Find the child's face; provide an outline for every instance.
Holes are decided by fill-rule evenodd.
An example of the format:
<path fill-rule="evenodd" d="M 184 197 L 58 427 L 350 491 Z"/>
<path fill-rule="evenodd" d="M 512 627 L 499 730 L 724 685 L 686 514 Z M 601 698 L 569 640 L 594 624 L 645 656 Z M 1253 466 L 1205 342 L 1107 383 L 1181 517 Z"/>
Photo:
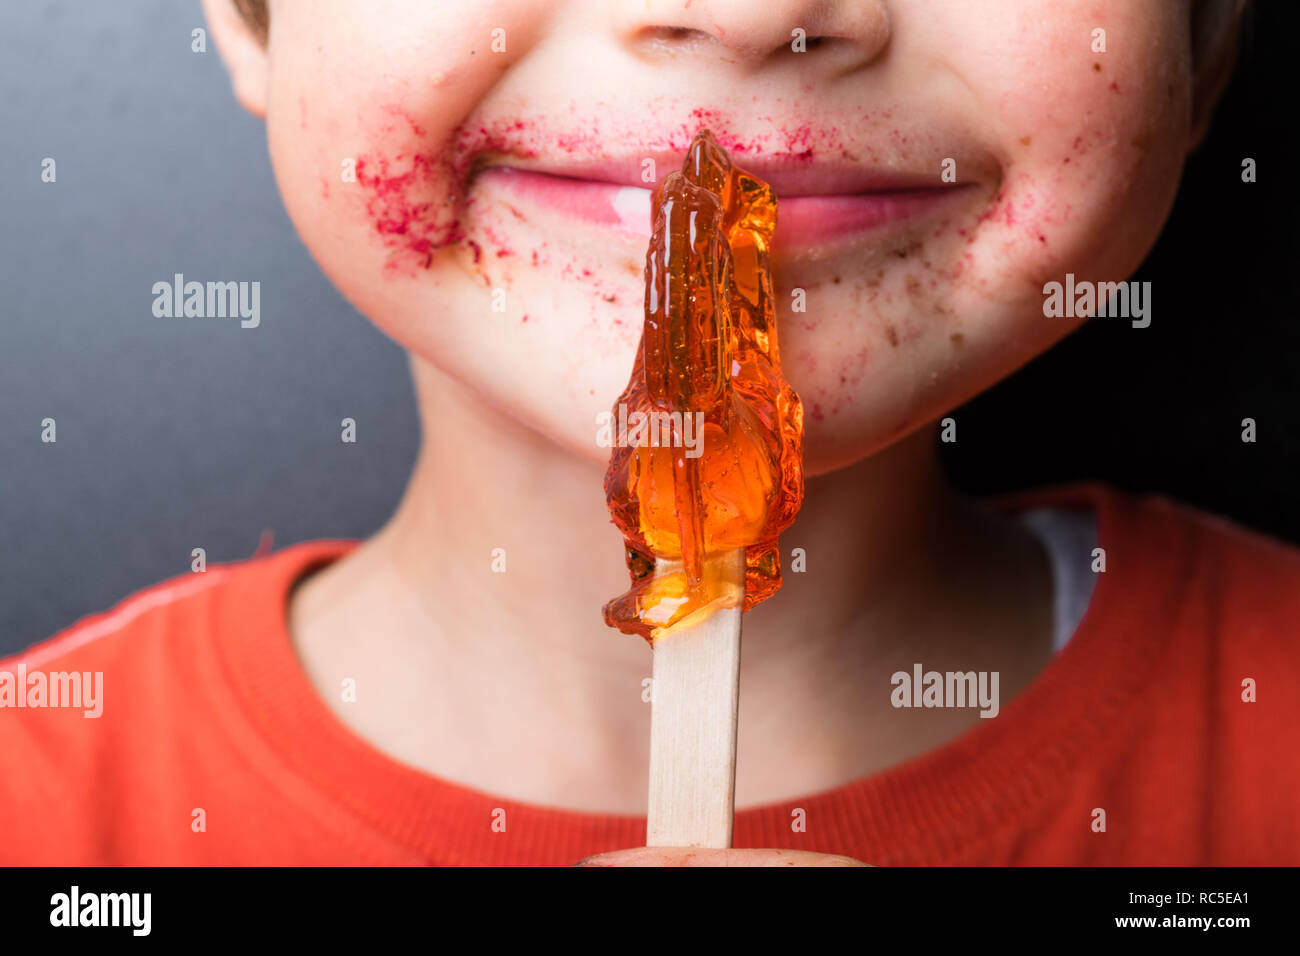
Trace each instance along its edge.
<path fill-rule="evenodd" d="M 1043 283 L 1056 279 L 1124 279 L 1148 251 L 1172 202 L 1189 138 L 1191 88 L 1187 4 L 1168 0 L 865 0 L 841 4 L 483 0 L 284 0 L 273 4 L 267 114 L 272 161 L 289 211 L 311 252 L 346 295 L 387 333 L 504 411 L 596 462 L 609 454 L 596 443 L 598 413 L 608 410 L 627 381 L 641 328 L 650 196 L 642 177 L 648 159 L 660 178 L 675 167 L 695 130 L 708 125 L 736 161 L 772 182 L 782 201 L 774 257 L 783 366 L 805 403 L 809 473 L 850 464 L 988 386 L 1071 330 L 1080 320 L 1043 317 Z M 794 29 L 841 39 L 790 50 Z M 955 160 L 956 184 L 941 181 L 945 160 Z M 806 312 L 792 311 L 793 290 L 804 289 Z M 1105 52 L 1093 52 L 1096 29 L 1105 29 Z"/>

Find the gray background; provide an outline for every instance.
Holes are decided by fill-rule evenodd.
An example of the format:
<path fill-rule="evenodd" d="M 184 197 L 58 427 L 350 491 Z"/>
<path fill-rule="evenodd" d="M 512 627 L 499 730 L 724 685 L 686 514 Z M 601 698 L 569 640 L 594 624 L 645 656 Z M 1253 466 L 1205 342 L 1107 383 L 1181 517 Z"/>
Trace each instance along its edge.
<path fill-rule="evenodd" d="M 210 563 L 247 558 L 270 528 L 277 547 L 308 538 L 365 536 L 391 513 L 413 460 L 419 436 L 405 356 L 342 299 L 314 265 L 286 217 L 272 178 L 262 123 L 238 108 L 210 35 L 207 54 L 191 53 L 190 30 L 205 23 L 197 0 L 116 0 L 109 2 L 7 2 L 0 5 L 0 543 L 0 654 L 21 649 L 153 582 L 189 572 L 191 548 L 204 546 Z M 156 319 L 152 314 L 152 285 L 180 272 L 196 280 L 261 281 L 261 326 L 243 330 L 234 319 Z M 356 445 L 341 443 L 339 421 L 347 415 L 359 422 Z M 57 443 L 41 443 L 39 422 L 47 416 L 57 421 Z M 57 183 L 41 183 L 41 160 L 57 161 Z"/>

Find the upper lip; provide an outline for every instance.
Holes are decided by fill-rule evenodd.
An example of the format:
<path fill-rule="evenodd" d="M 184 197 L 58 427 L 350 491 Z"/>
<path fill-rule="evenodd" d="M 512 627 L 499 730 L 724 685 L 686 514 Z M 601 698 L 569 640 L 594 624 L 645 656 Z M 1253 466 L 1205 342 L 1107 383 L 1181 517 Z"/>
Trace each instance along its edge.
<path fill-rule="evenodd" d="M 769 183 L 781 197 L 880 194 L 954 188 L 954 184 L 944 183 L 936 173 L 865 166 L 838 159 L 819 160 L 800 155 L 775 153 L 732 157 L 736 165 Z M 549 159 L 501 156 L 484 164 L 488 168 L 507 168 L 571 179 L 637 188 L 650 188 L 642 176 L 645 159 L 654 159 L 656 176 L 660 179 L 681 166 L 682 153 L 646 153 L 633 156 L 566 160 L 562 163 Z"/>

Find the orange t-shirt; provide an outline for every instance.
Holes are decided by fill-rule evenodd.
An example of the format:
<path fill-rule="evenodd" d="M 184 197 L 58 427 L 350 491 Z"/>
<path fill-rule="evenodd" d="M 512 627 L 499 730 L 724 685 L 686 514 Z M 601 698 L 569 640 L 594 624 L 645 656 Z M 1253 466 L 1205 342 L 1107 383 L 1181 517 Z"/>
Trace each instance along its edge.
<path fill-rule="evenodd" d="M 1022 496 L 1003 506 L 1091 506 L 1107 563 L 1073 639 L 1027 689 L 962 736 L 922 756 L 826 792 L 736 813 L 736 847 L 788 847 L 846 854 L 877 864 L 1298 864 L 1300 856 L 1300 551 L 1158 498 L 1132 498 L 1090 485 Z M 0 672 L 103 672 L 103 715 L 88 719 L 80 709 L 0 709 L 0 863 L 19 864 L 568 864 L 593 853 L 643 844 L 645 818 L 571 812 L 491 796 L 395 762 L 347 730 L 317 696 L 295 658 L 286 625 L 286 595 L 302 574 L 347 552 L 351 542 L 313 542 L 157 585 L 0 665 Z M 806 811 L 806 832 L 793 832 L 791 810 Z M 496 808 L 506 810 L 506 832 L 492 828 Z M 1094 832 L 1095 808 L 1105 810 L 1105 832 Z M 1247 678 L 1256 683 L 1256 701 L 1242 700 Z"/>

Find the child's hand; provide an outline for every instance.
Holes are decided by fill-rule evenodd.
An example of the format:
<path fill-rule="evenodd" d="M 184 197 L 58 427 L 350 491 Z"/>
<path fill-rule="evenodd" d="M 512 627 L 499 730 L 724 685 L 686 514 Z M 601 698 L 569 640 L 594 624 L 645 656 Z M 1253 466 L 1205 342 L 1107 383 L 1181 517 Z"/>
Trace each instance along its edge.
<path fill-rule="evenodd" d="M 600 854 L 578 861 L 577 866 L 694 866 L 749 867 L 803 866 L 853 867 L 870 865 L 849 857 L 788 849 L 710 849 L 691 847 L 640 847 Z"/>

